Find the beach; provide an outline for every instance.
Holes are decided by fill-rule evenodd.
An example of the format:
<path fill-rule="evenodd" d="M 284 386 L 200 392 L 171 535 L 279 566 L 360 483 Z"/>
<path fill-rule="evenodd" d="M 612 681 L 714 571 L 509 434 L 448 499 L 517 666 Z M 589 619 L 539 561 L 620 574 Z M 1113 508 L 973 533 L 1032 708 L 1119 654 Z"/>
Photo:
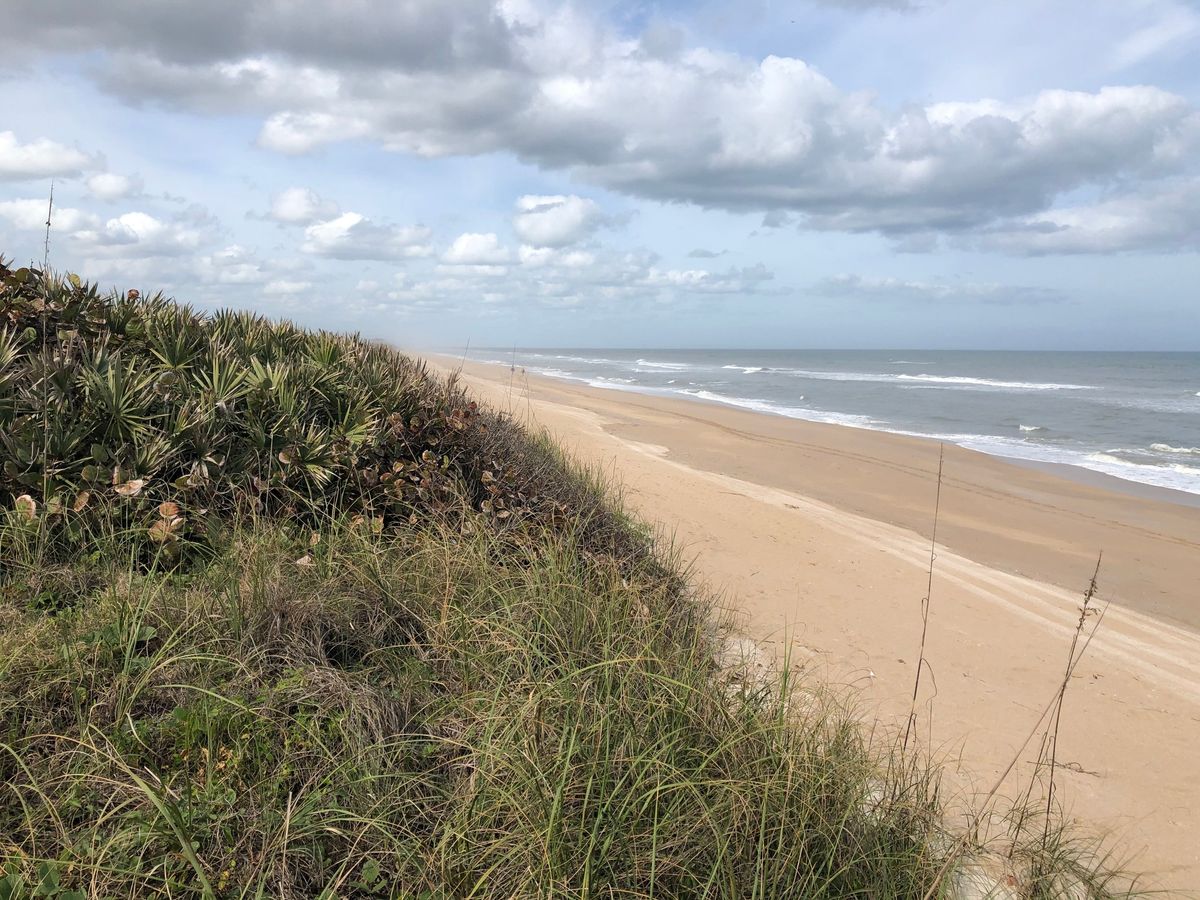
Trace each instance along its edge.
<path fill-rule="evenodd" d="M 1028 781 L 1041 735 L 1020 749 L 1062 681 L 1081 600 L 1102 551 L 1097 602 L 1106 612 L 1068 686 L 1058 740 L 1056 797 L 1071 817 L 1112 836 L 1113 846 L 1134 870 L 1149 873 L 1143 885 L 1185 890 L 1200 885 L 1200 784 L 1194 760 L 1200 727 L 1200 511 L 1188 497 L 1144 486 L 1114 485 L 1102 476 L 1070 478 L 1057 469 L 1024 465 L 930 440 L 787 418 L 696 401 L 601 389 L 494 365 L 430 358 L 440 369 L 453 370 L 479 399 L 545 429 L 581 461 L 609 472 L 623 487 L 627 504 L 695 560 L 696 572 L 740 615 L 747 635 L 850 692 L 863 713 L 900 732 L 909 713 L 920 640 L 922 598 L 930 591 L 927 662 L 917 713 L 920 738 L 947 766 L 947 788 L 966 798 L 987 792 L 1017 757 L 1003 790 L 1010 795 Z M 931 590 L 929 576 L 935 503 L 937 536 Z"/>

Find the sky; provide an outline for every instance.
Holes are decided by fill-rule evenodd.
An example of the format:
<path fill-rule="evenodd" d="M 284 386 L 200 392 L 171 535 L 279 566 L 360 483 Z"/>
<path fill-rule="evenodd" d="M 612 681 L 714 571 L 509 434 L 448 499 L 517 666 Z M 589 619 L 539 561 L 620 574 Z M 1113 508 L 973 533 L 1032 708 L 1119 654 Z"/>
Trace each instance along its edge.
<path fill-rule="evenodd" d="M 1200 0 L 732 0 L 691 2 L 490 0 L 163 0 L 4 0 L 11 35 L 0 58 L 0 254 L 23 265 L 44 260 L 48 195 L 54 189 L 49 265 L 119 289 L 161 290 L 199 308 L 237 307 L 417 347 L 748 347 L 1200 350 Z"/>

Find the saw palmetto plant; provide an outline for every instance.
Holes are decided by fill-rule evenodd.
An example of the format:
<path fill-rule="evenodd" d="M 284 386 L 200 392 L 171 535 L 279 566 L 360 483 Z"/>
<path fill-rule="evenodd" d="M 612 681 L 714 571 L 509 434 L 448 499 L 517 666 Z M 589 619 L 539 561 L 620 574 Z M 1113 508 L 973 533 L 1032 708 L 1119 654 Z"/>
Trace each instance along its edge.
<path fill-rule="evenodd" d="M 505 423 L 483 415 L 454 385 L 433 379 L 423 366 L 387 348 L 349 335 L 310 331 L 243 311 L 200 312 L 156 294 L 104 292 L 72 275 L 61 277 L 32 268 L 11 269 L 0 260 L 0 509 L 31 511 L 56 552 L 71 553 L 89 522 L 120 509 L 119 520 L 157 555 L 171 557 L 212 538 L 212 524 L 235 509 L 294 518 L 350 511 L 386 524 L 434 513 L 442 517 L 482 519 L 502 527 L 557 512 L 537 482 L 545 467 L 526 466 L 523 472 L 492 462 L 505 440 Z M 178 509 L 176 527 L 164 535 L 157 511 L 164 502 Z"/>

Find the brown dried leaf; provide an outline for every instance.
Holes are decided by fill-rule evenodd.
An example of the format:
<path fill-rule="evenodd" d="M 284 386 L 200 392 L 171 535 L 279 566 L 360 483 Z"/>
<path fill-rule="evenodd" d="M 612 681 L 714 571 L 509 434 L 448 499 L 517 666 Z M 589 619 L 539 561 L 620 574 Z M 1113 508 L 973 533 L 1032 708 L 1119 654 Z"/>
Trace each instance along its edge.
<path fill-rule="evenodd" d="M 171 518 L 162 518 L 153 523 L 148 530 L 148 535 L 151 541 L 161 544 L 178 540 L 178 532 L 186 520 L 176 516 Z"/>
<path fill-rule="evenodd" d="M 130 498 L 137 496 L 142 490 L 146 483 L 144 479 L 134 479 L 118 485 L 114 489 L 117 494 L 123 497 Z"/>
<path fill-rule="evenodd" d="M 24 494 L 15 499 L 15 507 L 18 513 L 28 521 L 33 521 L 36 516 L 37 510 L 37 502 L 28 494 Z"/>

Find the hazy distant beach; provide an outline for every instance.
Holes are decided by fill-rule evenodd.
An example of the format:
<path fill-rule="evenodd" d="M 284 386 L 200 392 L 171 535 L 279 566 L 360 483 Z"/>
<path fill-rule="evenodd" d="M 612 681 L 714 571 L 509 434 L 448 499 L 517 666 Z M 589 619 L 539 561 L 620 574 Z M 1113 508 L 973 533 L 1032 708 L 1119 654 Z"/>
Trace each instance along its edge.
<path fill-rule="evenodd" d="M 862 392 L 824 400 L 806 397 L 803 415 L 769 408 L 771 378 L 725 368 L 732 353 L 536 351 L 537 355 L 476 352 L 491 364 L 440 358 L 437 364 L 460 369 L 470 388 L 489 401 L 546 427 L 581 459 L 608 467 L 625 486 L 632 507 L 667 530 L 697 561 L 700 575 L 727 592 L 755 637 L 793 650 L 805 663 L 855 690 L 861 702 L 885 721 L 902 719 L 911 693 L 921 597 L 925 594 L 940 442 L 873 428 L 916 431 L 912 424 L 876 416 L 871 428 L 840 426 L 856 396 L 866 406 L 874 395 Z M 1122 480 L 1075 465 L 1031 465 L 947 443 L 933 587 L 929 661 L 937 683 L 927 740 L 955 760 L 952 789 L 970 792 L 999 774 L 1059 677 L 1079 600 L 1102 549 L 1101 598 L 1112 606 L 1072 685 L 1060 746 L 1066 760 L 1060 797 L 1072 815 L 1119 834 L 1124 850 L 1145 852 L 1135 863 L 1165 885 L 1200 884 L 1200 857 L 1193 836 L 1200 827 L 1200 788 L 1190 761 L 1200 737 L 1200 609 L 1196 592 L 1200 516 L 1182 478 L 1174 491 Z M 1113 447 L 1195 440 L 1196 418 L 1132 402 L 1170 393 L 1162 374 L 1147 376 L 1141 395 L 1119 382 L 1117 366 L 1111 383 L 1086 390 L 1111 399 L 1070 416 L 1049 387 L 910 391 L 935 415 L 981 418 L 998 409 L 1016 424 L 1044 423 L 1086 451 L 1088 416 L 1116 429 L 1140 421 L 1148 432 L 1108 441 Z M 915 374 L 981 371 L 930 353 Z M 848 371 L 887 374 L 874 352 L 843 362 Z M 739 350 L 745 369 L 780 367 L 780 359 Z M 904 396 L 888 382 L 827 379 L 835 389 L 846 383 Z M 1099 381 L 1079 367 L 1057 375 L 1063 384 Z M 1179 383 L 1193 383 L 1197 356 L 1181 357 Z M 1017 375 L 994 371 L 987 378 L 1016 383 Z M 714 402 L 720 389 L 744 402 Z M 1024 758 L 1014 777 L 1029 776 Z"/>

